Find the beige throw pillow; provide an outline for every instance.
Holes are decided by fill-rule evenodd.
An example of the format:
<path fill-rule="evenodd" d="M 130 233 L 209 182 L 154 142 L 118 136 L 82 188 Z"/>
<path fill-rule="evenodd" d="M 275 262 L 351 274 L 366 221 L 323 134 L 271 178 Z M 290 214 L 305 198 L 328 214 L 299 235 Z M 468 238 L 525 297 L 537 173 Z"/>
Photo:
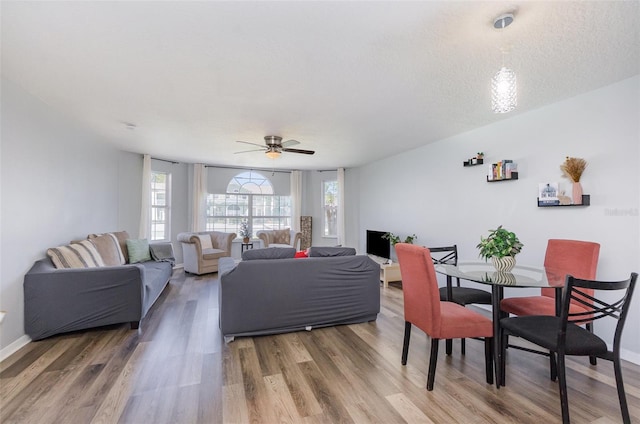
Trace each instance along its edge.
<path fill-rule="evenodd" d="M 47 254 L 51 259 L 56 268 L 88 268 L 104 266 L 104 263 L 93 243 L 89 240 L 84 240 L 77 243 L 48 249 Z"/>
<path fill-rule="evenodd" d="M 115 235 L 111 233 L 108 233 L 91 239 L 91 241 L 100 255 L 103 261 L 105 266 L 118 266 L 126 263 L 118 240 Z"/>
<path fill-rule="evenodd" d="M 290 244 L 290 230 L 288 229 L 284 229 L 282 230 L 274 230 L 274 243 L 277 244 Z"/>

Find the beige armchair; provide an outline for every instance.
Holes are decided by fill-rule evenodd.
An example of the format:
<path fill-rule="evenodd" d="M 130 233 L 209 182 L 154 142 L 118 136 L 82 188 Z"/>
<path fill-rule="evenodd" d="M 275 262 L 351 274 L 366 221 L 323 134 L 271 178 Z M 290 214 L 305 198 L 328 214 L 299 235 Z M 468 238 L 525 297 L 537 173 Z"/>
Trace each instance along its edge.
<path fill-rule="evenodd" d="M 261 239 L 265 248 L 268 247 L 293 247 L 299 250 L 301 236 L 301 232 L 290 229 L 285 229 L 281 230 L 264 230 L 256 232 L 257 237 Z"/>
<path fill-rule="evenodd" d="M 178 234 L 177 239 L 182 245 L 184 269 L 187 272 L 199 275 L 218 271 L 218 258 L 231 256 L 231 250 L 232 242 L 236 237 L 236 233 L 227 233 L 215 231 L 208 231 L 195 233 L 187 232 Z"/>

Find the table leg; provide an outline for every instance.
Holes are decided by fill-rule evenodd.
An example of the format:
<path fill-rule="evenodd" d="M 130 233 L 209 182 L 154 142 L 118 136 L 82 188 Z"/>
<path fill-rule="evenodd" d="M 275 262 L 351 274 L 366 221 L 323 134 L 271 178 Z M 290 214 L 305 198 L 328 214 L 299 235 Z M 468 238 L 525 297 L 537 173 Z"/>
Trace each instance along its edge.
<path fill-rule="evenodd" d="M 492 287 L 492 313 L 493 319 L 494 341 L 494 362 L 496 387 L 499 389 L 501 385 L 504 385 L 501 366 L 502 352 L 502 344 L 500 336 L 500 302 L 503 296 L 503 287 L 495 284 Z"/>

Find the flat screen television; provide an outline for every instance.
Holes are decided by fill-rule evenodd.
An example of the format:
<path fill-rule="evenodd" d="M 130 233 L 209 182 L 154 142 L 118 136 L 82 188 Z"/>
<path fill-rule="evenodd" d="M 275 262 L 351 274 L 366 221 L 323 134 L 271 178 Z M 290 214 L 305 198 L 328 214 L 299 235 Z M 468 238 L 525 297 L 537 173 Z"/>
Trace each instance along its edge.
<path fill-rule="evenodd" d="M 383 235 L 387 234 L 387 232 L 368 230 L 366 230 L 366 254 L 372 255 L 386 259 L 390 259 L 391 255 L 390 242 L 388 239 L 383 238 Z"/>

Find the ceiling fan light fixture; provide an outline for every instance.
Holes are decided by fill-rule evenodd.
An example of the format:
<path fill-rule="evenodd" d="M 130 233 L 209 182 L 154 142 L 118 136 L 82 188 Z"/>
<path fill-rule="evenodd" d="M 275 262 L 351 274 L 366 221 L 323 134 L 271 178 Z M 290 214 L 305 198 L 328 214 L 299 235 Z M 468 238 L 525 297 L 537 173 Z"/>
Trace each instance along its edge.
<path fill-rule="evenodd" d="M 268 158 L 272 159 L 276 159 L 280 157 L 281 154 L 282 153 L 276 150 L 267 150 L 265 153 Z"/>

